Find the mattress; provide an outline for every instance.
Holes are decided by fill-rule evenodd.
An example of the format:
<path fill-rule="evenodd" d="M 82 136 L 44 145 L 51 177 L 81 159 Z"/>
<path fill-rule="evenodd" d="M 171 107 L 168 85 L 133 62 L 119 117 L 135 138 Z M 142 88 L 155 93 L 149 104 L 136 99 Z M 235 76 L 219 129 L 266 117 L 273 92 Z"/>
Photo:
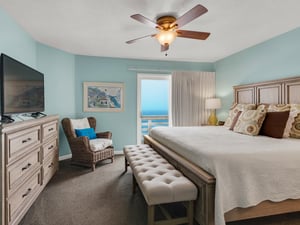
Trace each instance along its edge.
<path fill-rule="evenodd" d="M 150 132 L 150 136 L 188 160 L 204 169 L 216 178 L 215 209 L 215 223 L 218 225 L 225 225 L 224 213 L 238 207 L 248 207 L 256 205 L 265 200 L 270 200 L 276 202 L 282 201 L 288 199 L 300 199 L 300 140 L 289 138 L 277 139 L 264 136 L 252 136 L 236 133 L 225 127 L 217 126 L 205 126 L 201 127 L 159 127 L 153 128 Z"/>

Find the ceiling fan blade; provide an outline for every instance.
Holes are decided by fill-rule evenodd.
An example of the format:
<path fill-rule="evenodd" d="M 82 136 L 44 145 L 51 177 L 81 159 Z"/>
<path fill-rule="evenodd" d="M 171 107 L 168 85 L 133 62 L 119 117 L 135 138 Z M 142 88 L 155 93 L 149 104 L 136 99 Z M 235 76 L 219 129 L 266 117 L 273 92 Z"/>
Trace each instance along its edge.
<path fill-rule="evenodd" d="M 187 38 L 203 40 L 206 40 L 210 34 L 211 33 L 205 32 L 192 31 L 186 30 L 177 30 L 177 37 Z"/>
<path fill-rule="evenodd" d="M 169 48 L 169 44 L 163 44 L 165 45 L 161 45 L 161 52 L 167 51 Z"/>
<path fill-rule="evenodd" d="M 138 21 L 139 22 L 143 23 L 151 27 L 156 28 L 163 28 L 151 20 L 145 17 L 140 14 L 135 14 L 130 17 Z"/>
<path fill-rule="evenodd" d="M 134 39 L 127 41 L 126 42 L 127 44 L 131 44 L 141 39 L 149 37 L 153 37 L 157 35 L 155 34 L 150 34 L 152 35 L 148 35 Z"/>
<path fill-rule="evenodd" d="M 172 27 L 176 25 L 177 23 L 178 28 L 183 26 L 188 23 L 200 16 L 207 12 L 209 10 L 203 6 L 199 4 L 193 8 L 180 17 L 174 22 L 169 26 Z"/>

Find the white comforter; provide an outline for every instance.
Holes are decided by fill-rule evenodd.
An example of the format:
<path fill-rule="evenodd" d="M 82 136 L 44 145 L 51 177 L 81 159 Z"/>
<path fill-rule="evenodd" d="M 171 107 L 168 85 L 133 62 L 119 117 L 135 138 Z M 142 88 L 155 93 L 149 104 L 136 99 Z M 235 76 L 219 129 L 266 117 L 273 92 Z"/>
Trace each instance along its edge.
<path fill-rule="evenodd" d="M 162 127 L 153 128 L 149 135 L 161 143 L 170 148 L 215 176 L 216 180 L 215 207 L 215 221 L 216 225 L 225 225 L 224 213 L 236 207 L 248 207 L 253 206 L 265 200 L 270 200 L 276 202 L 288 199 L 300 199 L 300 139 L 278 139 L 262 136 L 250 136 L 236 133 L 223 127 L 204 126 L 206 127 L 176 127 L 172 128 Z"/>

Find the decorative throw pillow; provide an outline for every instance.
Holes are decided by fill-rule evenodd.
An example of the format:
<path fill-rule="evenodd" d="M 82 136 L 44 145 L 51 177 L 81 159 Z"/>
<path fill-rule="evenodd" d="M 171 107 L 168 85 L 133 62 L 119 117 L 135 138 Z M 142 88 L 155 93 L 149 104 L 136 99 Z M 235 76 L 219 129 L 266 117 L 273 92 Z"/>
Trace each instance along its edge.
<path fill-rule="evenodd" d="M 295 119 L 290 132 L 290 137 L 295 138 L 300 138 L 300 114 L 298 114 L 298 115 Z"/>
<path fill-rule="evenodd" d="M 287 137 L 292 136 L 296 138 L 300 138 L 299 129 L 298 127 L 297 129 L 297 122 L 295 122 L 296 118 L 299 118 L 300 116 L 300 104 L 290 104 L 290 112 L 289 117 L 286 124 L 285 130 L 283 136 L 283 137 Z M 292 128 L 293 126 L 293 130 L 292 132 Z M 298 129 L 298 133 L 297 135 L 297 131 Z"/>
<path fill-rule="evenodd" d="M 90 125 L 87 118 L 84 118 L 80 119 L 70 119 L 72 126 L 74 130 L 77 129 L 90 128 Z"/>
<path fill-rule="evenodd" d="M 240 133 L 254 136 L 258 135 L 261 127 L 266 115 L 266 111 L 265 106 L 260 106 L 255 110 L 246 110 L 242 112 L 234 128 L 234 132 L 236 132 Z"/>
<path fill-rule="evenodd" d="M 264 121 L 260 130 L 260 134 L 263 135 L 272 137 L 277 138 L 282 138 L 286 125 L 286 123 L 289 117 L 289 111 L 284 111 L 282 112 L 267 112 Z"/>
<path fill-rule="evenodd" d="M 234 104 L 230 109 L 229 114 L 225 122 L 224 126 L 228 127 L 230 128 L 234 119 L 239 111 L 250 110 L 248 109 L 252 110 L 256 108 L 256 105 L 254 104 Z"/>
<path fill-rule="evenodd" d="M 300 138 L 300 104 L 291 104 L 290 116 L 289 117 L 287 124 L 286 130 L 290 131 L 289 132 L 289 136 L 293 138 Z"/>
<path fill-rule="evenodd" d="M 96 134 L 93 128 L 86 128 L 84 129 L 75 129 L 75 134 L 76 132 L 77 137 L 86 136 L 91 140 L 92 139 L 96 139 L 96 137 L 97 139 Z"/>
<path fill-rule="evenodd" d="M 229 130 L 233 130 L 235 125 L 236 125 L 237 122 L 240 115 L 241 115 L 242 111 L 239 111 L 236 115 L 232 122 L 231 126 L 230 126 Z"/>
<path fill-rule="evenodd" d="M 290 104 L 269 104 L 267 110 L 267 112 L 279 112 L 290 111 Z"/>

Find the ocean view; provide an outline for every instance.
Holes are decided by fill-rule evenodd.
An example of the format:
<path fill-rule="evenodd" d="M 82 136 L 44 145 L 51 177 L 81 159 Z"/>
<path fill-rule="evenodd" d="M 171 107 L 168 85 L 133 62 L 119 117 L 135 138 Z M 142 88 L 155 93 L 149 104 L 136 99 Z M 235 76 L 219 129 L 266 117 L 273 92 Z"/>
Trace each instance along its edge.
<path fill-rule="evenodd" d="M 160 110 L 154 109 L 152 110 L 143 110 L 142 112 L 142 116 L 168 116 L 168 110 Z"/>

